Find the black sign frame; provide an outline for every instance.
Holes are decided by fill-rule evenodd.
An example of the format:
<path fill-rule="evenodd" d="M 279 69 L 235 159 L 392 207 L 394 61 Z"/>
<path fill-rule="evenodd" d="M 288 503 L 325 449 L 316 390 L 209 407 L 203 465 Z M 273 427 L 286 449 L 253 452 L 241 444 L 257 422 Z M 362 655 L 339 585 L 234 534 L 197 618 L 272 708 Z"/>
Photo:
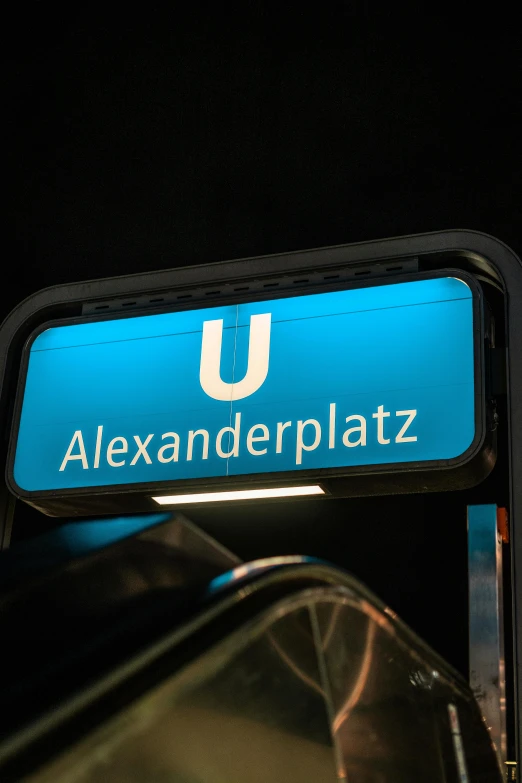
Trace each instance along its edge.
<path fill-rule="evenodd" d="M 485 351 L 485 316 L 482 292 L 475 279 L 466 272 L 453 269 L 443 269 L 431 273 L 421 272 L 405 274 L 399 278 L 401 283 L 444 277 L 457 277 L 467 284 L 472 293 L 473 317 L 475 410 L 475 437 L 465 452 L 453 459 L 369 465 L 237 475 L 225 479 L 221 476 L 202 478 L 90 486 L 54 490 L 28 491 L 19 486 L 14 477 L 14 463 L 30 349 L 37 336 L 50 327 L 141 316 L 147 312 L 113 314 L 47 321 L 37 327 L 26 341 L 22 355 L 7 462 L 6 481 L 12 493 L 50 516 L 69 516 L 111 513 L 115 510 L 134 512 L 152 512 L 158 508 L 152 496 L 263 487 L 280 487 L 319 483 L 325 491 L 325 497 L 363 496 L 367 494 L 382 494 L 444 490 L 450 482 L 452 487 L 466 488 L 485 478 L 494 466 L 496 445 L 495 431 L 486 406 Z M 358 281 L 343 285 L 304 286 L 296 295 L 381 286 L 399 281 L 375 277 L 372 281 Z M 195 308 L 185 303 L 155 310 L 154 314 Z M 219 305 L 245 301 L 245 296 L 220 298 Z M 257 295 L 256 300 L 275 296 L 266 292 Z M 286 295 L 279 292 L 279 299 Z M 446 475 L 451 470 L 451 479 Z"/>

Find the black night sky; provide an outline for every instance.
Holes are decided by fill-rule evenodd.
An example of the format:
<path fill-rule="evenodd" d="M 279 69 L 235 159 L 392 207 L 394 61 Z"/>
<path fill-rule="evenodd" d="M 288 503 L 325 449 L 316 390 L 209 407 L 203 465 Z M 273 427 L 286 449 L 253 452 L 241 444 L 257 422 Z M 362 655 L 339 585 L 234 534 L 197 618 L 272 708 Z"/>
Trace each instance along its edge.
<path fill-rule="evenodd" d="M 301 4 L 283 14 L 275 5 L 253 2 L 233 6 L 194 4 L 193 10 L 162 15 L 154 5 L 142 7 L 137 17 L 122 5 L 120 16 L 90 16 L 84 7 L 70 7 L 61 18 L 50 18 L 48 4 L 36 3 L 18 12 L 7 29 L 5 110 L 7 179 L 1 318 L 33 291 L 53 284 L 452 228 L 474 229 L 496 236 L 522 255 L 522 61 L 519 26 L 510 18 L 486 18 L 458 23 L 452 15 L 434 17 L 426 12 L 399 18 L 388 6 L 378 20 L 354 3 L 322 3 L 309 12 Z M 465 563 L 465 494 L 302 502 L 226 511 L 199 510 L 190 516 L 245 558 L 297 552 L 328 558 L 356 574 L 447 658 L 464 669 L 466 580 Z M 502 479 L 494 479 L 476 495 L 490 502 L 503 502 Z M 21 508 L 14 522 L 34 529 L 50 521 Z"/>

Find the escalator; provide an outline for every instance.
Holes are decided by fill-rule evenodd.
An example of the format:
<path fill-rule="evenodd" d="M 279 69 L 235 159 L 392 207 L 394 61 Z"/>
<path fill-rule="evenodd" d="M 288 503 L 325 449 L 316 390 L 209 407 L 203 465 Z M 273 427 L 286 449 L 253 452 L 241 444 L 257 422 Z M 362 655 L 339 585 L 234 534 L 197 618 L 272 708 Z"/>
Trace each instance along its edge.
<path fill-rule="evenodd" d="M 45 537 L 1 554 L 0 625 L 3 642 L 3 681 L 0 697 L 0 780 L 42 783 L 234 783 L 344 781 L 351 783 L 440 783 L 502 781 L 496 753 L 468 684 L 357 580 L 327 562 L 295 556 L 244 563 L 178 514 L 66 524 Z"/>

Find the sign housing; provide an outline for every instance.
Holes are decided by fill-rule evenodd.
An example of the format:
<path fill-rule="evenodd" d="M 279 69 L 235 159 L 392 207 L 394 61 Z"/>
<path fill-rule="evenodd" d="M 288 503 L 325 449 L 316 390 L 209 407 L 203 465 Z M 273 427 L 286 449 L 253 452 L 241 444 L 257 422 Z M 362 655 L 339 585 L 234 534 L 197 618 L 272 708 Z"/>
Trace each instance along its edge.
<path fill-rule="evenodd" d="M 317 479 L 329 494 L 365 494 L 372 491 L 421 491 L 438 487 L 441 472 L 451 472 L 453 485 L 472 483 L 493 465 L 486 430 L 484 382 L 484 308 L 480 287 L 470 275 L 448 269 L 434 274 L 407 275 L 400 279 L 308 289 L 296 295 L 224 301 L 214 307 L 173 309 L 130 317 L 92 317 L 42 324 L 29 339 L 24 351 L 7 477 L 15 494 L 50 514 L 84 505 L 107 513 L 125 496 L 135 510 L 150 509 L 152 495 L 259 486 L 303 484 Z"/>

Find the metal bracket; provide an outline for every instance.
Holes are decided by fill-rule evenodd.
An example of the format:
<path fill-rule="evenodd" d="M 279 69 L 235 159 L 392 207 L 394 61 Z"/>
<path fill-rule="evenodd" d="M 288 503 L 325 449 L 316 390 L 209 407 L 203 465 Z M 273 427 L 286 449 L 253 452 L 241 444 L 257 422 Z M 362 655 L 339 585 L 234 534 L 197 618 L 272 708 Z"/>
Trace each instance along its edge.
<path fill-rule="evenodd" d="M 495 347 L 490 349 L 490 358 L 491 364 L 490 368 L 491 378 L 491 396 L 494 397 L 507 394 L 506 369 L 506 348 Z"/>
<path fill-rule="evenodd" d="M 468 506 L 469 647 L 470 684 L 480 708 L 497 752 L 501 769 L 505 771 L 507 748 L 504 637 L 502 581 L 502 538 L 497 521 L 497 506 L 493 504 Z"/>

